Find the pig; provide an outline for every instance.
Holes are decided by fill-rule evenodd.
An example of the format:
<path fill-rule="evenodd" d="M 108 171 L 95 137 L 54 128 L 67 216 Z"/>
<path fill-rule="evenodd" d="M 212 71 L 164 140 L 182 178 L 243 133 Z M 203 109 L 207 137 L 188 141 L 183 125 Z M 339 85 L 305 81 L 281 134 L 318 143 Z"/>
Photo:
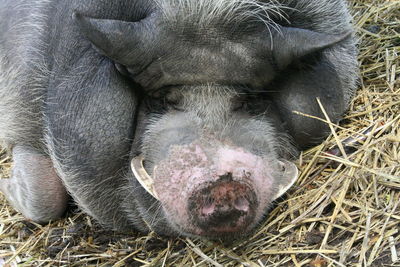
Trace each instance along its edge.
<path fill-rule="evenodd" d="M 90 0 L 0 0 L 0 140 L 13 156 L 13 166 L 10 179 L 0 179 L 0 189 L 12 205 L 28 219 L 44 224 L 63 215 L 71 199 L 84 211 L 105 227 L 119 231 L 152 231 L 169 236 L 193 236 L 212 239 L 231 239 L 249 235 L 262 221 L 271 206 L 295 181 L 298 171 L 292 162 L 301 150 L 321 142 L 329 132 L 329 125 L 299 113 L 325 118 L 317 101 L 319 99 L 331 121 L 337 122 L 347 108 L 357 86 L 357 47 L 346 0 L 114 0 L 110 1 Z"/>

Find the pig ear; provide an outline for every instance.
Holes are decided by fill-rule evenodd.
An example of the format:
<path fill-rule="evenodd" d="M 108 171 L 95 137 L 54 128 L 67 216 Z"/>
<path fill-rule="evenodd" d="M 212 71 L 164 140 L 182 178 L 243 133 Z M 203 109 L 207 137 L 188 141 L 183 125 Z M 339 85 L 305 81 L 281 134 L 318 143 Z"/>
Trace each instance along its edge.
<path fill-rule="evenodd" d="M 305 29 L 286 27 L 282 27 L 273 34 L 273 42 L 272 47 L 274 56 L 279 68 L 282 69 L 288 65 L 294 60 L 315 52 L 321 51 L 342 41 L 351 36 L 352 32 L 348 31 L 341 34 L 333 35 L 321 33 Z"/>
<path fill-rule="evenodd" d="M 147 43 L 145 39 L 149 35 L 145 33 L 146 28 L 144 24 L 145 19 L 137 22 L 129 22 L 116 20 L 102 19 L 97 19 L 84 16 L 75 12 L 73 17 L 81 31 L 91 42 L 100 53 L 123 65 L 133 65 L 132 59 L 133 60 L 139 56 L 142 56 L 143 43 Z"/>
<path fill-rule="evenodd" d="M 279 162 L 279 163 L 283 169 L 283 173 L 280 180 L 278 182 L 277 187 L 278 185 L 278 190 L 275 195 L 272 196 L 273 201 L 274 200 L 280 197 L 289 190 L 289 188 L 293 186 L 294 182 L 295 183 L 299 176 L 299 172 L 297 166 L 293 163 L 289 161 L 284 160 Z"/>

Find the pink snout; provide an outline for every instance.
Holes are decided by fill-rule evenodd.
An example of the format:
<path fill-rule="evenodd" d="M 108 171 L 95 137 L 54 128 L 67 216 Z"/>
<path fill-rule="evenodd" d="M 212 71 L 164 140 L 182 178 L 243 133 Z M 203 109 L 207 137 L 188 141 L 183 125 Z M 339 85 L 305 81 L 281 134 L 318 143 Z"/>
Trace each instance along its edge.
<path fill-rule="evenodd" d="M 217 237 L 228 237 L 247 233 L 252 230 L 261 217 L 270 202 L 271 191 L 273 180 L 271 174 L 272 170 L 268 162 L 264 158 L 238 147 L 213 140 L 211 141 L 202 141 L 185 145 L 172 147 L 167 158 L 156 165 L 154 173 L 154 186 L 168 218 L 180 231 L 200 236 Z"/>
<path fill-rule="evenodd" d="M 251 187 L 245 184 L 232 180 L 232 175 L 228 173 L 218 180 L 194 192 L 189 199 L 189 203 L 188 207 L 192 214 L 192 220 L 193 224 L 205 232 L 218 234 L 230 232 L 238 232 L 247 228 L 254 218 L 258 205 L 256 195 L 254 191 Z"/>

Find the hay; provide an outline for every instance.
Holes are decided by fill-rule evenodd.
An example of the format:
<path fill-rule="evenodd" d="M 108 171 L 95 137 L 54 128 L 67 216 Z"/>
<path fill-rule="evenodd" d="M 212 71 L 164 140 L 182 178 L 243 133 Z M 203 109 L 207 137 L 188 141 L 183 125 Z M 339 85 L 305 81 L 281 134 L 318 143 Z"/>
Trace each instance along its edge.
<path fill-rule="evenodd" d="M 89 266 L 135 266 L 146 265 L 169 266 L 354 266 L 400 266 L 400 206 L 400 69 L 398 57 L 400 53 L 400 1 L 389 0 L 363 1 L 351 3 L 360 39 L 360 57 L 362 80 L 359 92 L 341 126 L 332 125 L 332 134 L 323 144 L 303 153 L 298 162 L 302 174 L 295 187 L 290 190 L 286 199 L 277 204 L 259 230 L 250 238 L 228 246 L 220 243 L 182 238 L 170 239 L 151 234 L 146 236 L 138 233 L 129 237 L 103 230 L 86 215 L 72 212 L 69 217 L 45 226 L 35 225 L 26 221 L 5 202 L 4 198 L 0 195 L 0 266 Z M 2 177 L 8 177 L 10 162 L 3 150 L 0 159 Z M 345 142 L 337 147 L 339 140 Z"/>

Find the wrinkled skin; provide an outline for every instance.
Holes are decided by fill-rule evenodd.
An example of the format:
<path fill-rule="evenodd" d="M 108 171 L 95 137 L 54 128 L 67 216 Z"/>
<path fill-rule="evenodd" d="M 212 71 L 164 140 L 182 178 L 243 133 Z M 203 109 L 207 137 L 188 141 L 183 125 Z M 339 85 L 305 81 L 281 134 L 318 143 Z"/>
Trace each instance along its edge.
<path fill-rule="evenodd" d="M 261 221 L 272 201 L 280 195 L 279 188 L 292 184 L 293 176 L 288 178 L 282 165 L 282 159 L 294 159 L 299 150 L 320 142 L 330 129 L 322 122 L 292 113 L 296 111 L 320 117 L 324 117 L 315 98 L 320 99 L 331 120 L 337 121 L 345 110 L 355 88 L 357 67 L 355 46 L 345 4 L 340 0 L 308 1 L 278 1 L 292 8 L 285 11 L 285 18 L 271 14 L 263 21 L 242 15 L 246 8 L 236 8 L 232 14 L 220 7 L 214 14 L 207 9 L 225 1 L 213 1 L 201 9 L 191 9 L 175 0 L 141 1 L 116 0 L 112 1 L 48 1 L 0 0 L 0 46 L 0 103 L 4 108 L 4 118 L 0 118 L 0 139 L 12 150 L 15 163 L 12 178 L 0 180 L 0 189 L 15 207 L 27 217 L 38 222 L 45 222 L 60 217 L 67 206 L 67 192 L 82 209 L 107 227 L 118 230 L 154 231 L 167 235 L 183 235 L 225 239 L 249 234 Z M 129 166 L 132 158 L 143 155 L 145 168 L 153 180 L 158 199 L 149 194 L 134 177 Z M 187 0 L 195 6 L 207 1 Z M 199 19 L 202 13 L 208 19 Z"/>

